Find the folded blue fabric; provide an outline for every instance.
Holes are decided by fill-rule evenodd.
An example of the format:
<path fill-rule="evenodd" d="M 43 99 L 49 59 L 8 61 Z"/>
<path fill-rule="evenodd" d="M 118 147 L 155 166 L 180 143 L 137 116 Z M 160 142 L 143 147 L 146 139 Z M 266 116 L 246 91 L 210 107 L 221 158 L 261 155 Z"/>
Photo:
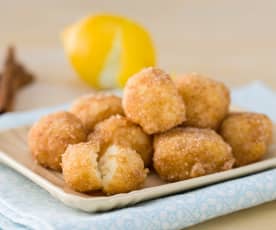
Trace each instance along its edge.
<path fill-rule="evenodd" d="M 16 172 L 3 165 L 0 165 L 0 229 L 37 229 L 41 230 L 56 229 L 133 229 L 180 229 L 209 219 L 276 199 L 276 169 L 266 171 L 253 175 L 209 186 L 180 194 L 170 196 L 141 203 L 134 206 L 108 212 L 95 214 L 78 211 L 65 206 L 41 188 Z M 259 82 L 255 83 L 233 91 L 233 104 L 249 109 L 256 110 L 269 114 L 275 122 L 276 118 L 276 108 L 276 95 L 270 90 Z M 66 109 L 68 105 L 49 109 L 38 110 L 26 113 L 8 114 L 0 118 L 0 125 L 1 129 L 12 127 L 25 124 L 30 124 L 44 114 L 61 109 Z M 263 105 L 268 101 L 270 102 L 265 106 Z M 257 104 L 259 99 L 259 107 Z"/>

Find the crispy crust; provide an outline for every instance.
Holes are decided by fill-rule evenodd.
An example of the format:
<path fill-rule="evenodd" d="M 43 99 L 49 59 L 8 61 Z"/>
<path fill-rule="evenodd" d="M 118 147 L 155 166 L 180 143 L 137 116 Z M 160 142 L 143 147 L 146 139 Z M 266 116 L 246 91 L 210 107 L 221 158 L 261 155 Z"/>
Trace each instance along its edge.
<path fill-rule="evenodd" d="M 182 99 L 169 75 L 162 70 L 150 67 L 143 70 L 129 79 L 124 90 L 123 103 L 124 112 L 131 121 L 140 125 L 146 133 L 151 134 L 165 131 L 178 125 L 185 121 L 185 105 Z"/>
<path fill-rule="evenodd" d="M 108 147 L 113 144 L 119 145 L 124 147 L 128 147 L 134 149 L 137 153 L 141 155 L 146 167 L 149 167 L 152 161 L 152 138 L 143 131 L 142 128 L 120 115 L 115 115 L 101 122 L 96 125 L 94 131 L 88 136 L 88 140 L 94 143 L 99 143 L 101 149 L 101 153 L 105 152 Z"/>
<path fill-rule="evenodd" d="M 267 151 L 268 147 L 272 140 L 272 122 L 266 115 L 254 113 L 247 113 L 233 113 L 229 114 L 223 122 L 220 129 L 220 133 L 223 137 L 232 147 L 233 153 L 236 159 L 236 165 L 240 166 L 255 162 L 261 159 Z"/>
<path fill-rule="evenodd" d="M 114 95 L 108 94 L 91 94 L 93 95 L 88 95 L 80 98 L 76 100 L 73 104 L 71 108 L 71 112 L 77 116 L 83 123 L 86 129 L 90 132 L 91 132 L 96 124 L 97 123 L 104 120 L 111 116 L 117 114 L 119 114 L 124 115 L 121 103 L 121 98 L 118 97 Z"/>
<path fill-rule="evenodd" d="M 153 161 L 155 169 L 162 179 L 169 181 L 177 181 L 200 176 L 224 170 L 230 169 L 234 163 L 234 159 L 231 152 L 231 148 L 228 144 L 224 142 L 222 138 L 211 129 L 185 128 L 176 128 L 162 134 L 156 135 L 154 139 L 154 156 Z"/>
<path fill-rule="evenodd" d="M 208 128 L 217 129 L 221 122 L 228 112 L 230 103 L 230 93 L 228 89 L 224 84 L 211 79 L 205 77 L 195 73 L 190 74 L 176 79 L 176 85 L 186 105 L 186 109 L 187 121 L 183 124 L 186 126 L 191 126 L 201 128 Z"/>
<path fill-rule="evenodd" d="M 98 150 L 97 146 L 96 146 L 91 143 L 81 143 L 77 144 L 68 146 L 65 152 L 62 156 L 62 168 L 64 179 L 67 185 L 76 191 L 85 192 L 94 190 L 98 190 L 102 188 L 102 182 L 100 173 L 98 170 L 98 161 L 97 163 L 98 153 L 97 155 Z"/>
<path fill-rule="evenodd" d="M 42 118 L 37 122 L 33 126 L 30 130 L 28 136 L 28 141 L 29 147 L 34 157 L 38 163 L 48 168 L 60 171 L 61 169 L 60 162 L 61 164 L 61 156 L 69 144 L 73 144 L 81 142 L 86 140 L 87 134 L 80 120 L 72 114 L 67 112 L 58 112 L 46 116 Z"/>

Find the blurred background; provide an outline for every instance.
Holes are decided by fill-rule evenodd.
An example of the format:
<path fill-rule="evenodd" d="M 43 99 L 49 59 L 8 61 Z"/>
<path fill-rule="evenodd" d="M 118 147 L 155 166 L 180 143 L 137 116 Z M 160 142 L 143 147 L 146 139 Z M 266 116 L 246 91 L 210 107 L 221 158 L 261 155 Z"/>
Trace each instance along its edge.
<path fill-rule="evenodd" d="M 36 73 L 39 79 L 35 87 L 30 85 L 29 90 L 22 90 L 20 97 L 16 103 L 17 109 L 27 109 L 41 105 L 56 104 L 70 99 L 76 95 L 91 90 L 76 77 L 74 72 L 65 57 L 60 38 L 61 31 L 68 25 L 85 16 L 99 12 L 109 12 L 129 17 L 146 27 L 153 38 L 158 56 L 158 65 L 170 72 L 180 74 L 195 71 L 223 81 L 230 87 L 240 86 L 254 80 L 262 80 L 272 88 L 276 89 L 276 29 L 273 24 L 276 20 L 276 2 L 272 0 L 203 0 L 172 0 L 168 1 L 146 0 L 135 1 L 115 0 L 88 1 L 64 0 L 57 1 L 13 0 L 5 1 L 1 0 L 0 17 L 0 48 L 2 52 L 9 43 L 16 44 L 21 60 Z M 41 94 L 49 92 L 48 85 L 54 90 L 61 91 L 59 99 L 49 93 L 47 100 Z M 30 94 L 37 94 L 36 99 L 30 99 Z M 70 95 L 66 94 L 69 89 Z"/>

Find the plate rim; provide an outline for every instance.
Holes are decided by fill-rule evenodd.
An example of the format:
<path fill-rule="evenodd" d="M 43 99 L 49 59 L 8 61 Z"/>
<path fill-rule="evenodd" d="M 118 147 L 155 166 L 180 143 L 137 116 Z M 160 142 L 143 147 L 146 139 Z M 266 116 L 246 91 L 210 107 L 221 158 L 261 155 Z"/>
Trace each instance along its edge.
<path fill-rule="evenodd" d="M 61 188 L 55 185 L 45 178 L 34 172 L 8 155 L 5 151 L 0 150 L 0 161 L 21 174 L 44 189 L 57 199 L 69 206 L 83 211 L 90 212 L 105 211 L 125 206 L 129 204 L 134 204 L 139 202 L 172 194 L 217 183 L 228 180 L 237 178 L 262 171 L 271 169 L 276 167 L 276 157 L 264 160 L 244 166 L 221 172 L 211 174 L 186 180 L 150 187 L 144 188 L 127 193 L 123 193 L 110 196 L 94 197 L 81 197 L 77 195 L 67 193 Z"/>

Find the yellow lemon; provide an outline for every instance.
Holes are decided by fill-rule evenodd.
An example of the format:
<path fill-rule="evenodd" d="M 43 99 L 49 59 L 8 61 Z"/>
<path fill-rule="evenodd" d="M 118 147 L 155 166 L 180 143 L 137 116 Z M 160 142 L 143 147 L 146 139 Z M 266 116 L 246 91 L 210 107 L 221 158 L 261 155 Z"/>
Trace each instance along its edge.
<path fill-rule="evenodd" d="M 149 34 L 145 29 L 136 23 L 130 20 L 120 16 L 105 14 L 90 16 L 79 21 L 66 29 L 63 34 L 63 42 L 65 51 L 72 65 L 80 77 L 91 86 L 98 88 L 110 88 L 123 87 L 128 78 L 133 74 L 146 67 L 155 65 L 155 52 L 153 44 Z"/>

